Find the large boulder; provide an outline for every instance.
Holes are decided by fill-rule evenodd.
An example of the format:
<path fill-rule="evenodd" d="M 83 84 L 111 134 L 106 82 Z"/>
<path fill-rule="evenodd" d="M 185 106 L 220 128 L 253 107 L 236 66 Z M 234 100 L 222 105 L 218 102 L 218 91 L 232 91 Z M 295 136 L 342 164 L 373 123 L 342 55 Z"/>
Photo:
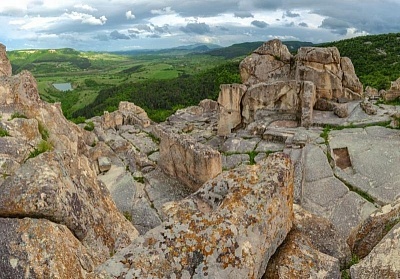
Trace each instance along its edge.
<path fill-rule="evenodd" d="M 258 165 L 244 166 L 222 174 L 206 183 L 195 193 L 186 199 L 166 205 L 165 210 L 170 219 L 136 240 L 128 247 L 97 268 L 97 278 L 208 278 L 262 278 L 268 261 L 285 238 L 291 227 L 293 216 L 293 168 L 289 157 L 282 153 L 275 153 Z"/>
<path fill-rule="evenodd" d="M 263 82 L 258 83 L 249 88 L 243 98 L 242 103 L 242 110 L 243 122 L 248 124 L 254 121 L 255 113 L 260 109 L 264 109 L 272 111 L 287 112 L 295 114 L 300 110 L 301 106 L 300 92 L 301 88 L 299 83 L 294 80 L 289 81 L 279 81 L 267 83 Z"/>
<path fill-rule="evenodd" d="M 279 40 L 275 39 L 264 43 L 263 45 L 254 51 L 251 55 L 247 57 L 239 65 L 242 83 L 250 86 L 262 82 L 269 82 L 281 80 L 289 80 L 294 79 L 294 75 L 295 73 L 292 68 L 292 56 L 286 46 Z"/>
<path fill-rule="evenodd" d="M 389 231 L 393 226 L 400 222 L 400 199 L 397 202 L 383 206 L 382 208 L 378 209 L 369 216 L 358 226 L 354 228 L 348 240 L 348 242 L 352 250 L 352 252 L 361 258 L 363 258 L 368 255 L 371 251 L 382 239 Z"/>
<path fill-rule="evenodd" d="M 356 279 L 390 278 L 396 279 L 399 278 L 400 272 L 400 222 L 395 226 L 390 231 L 368 255 L 357 264 L 350 267 L 351 278 Z"/>
<path fill-rule="evenodd" d="M 294 230 L 292 230 L 278 250 L 273 256 L 268 264 L 268 267 L 263 278 L 266 279 L 289 279 L 308 278 L 319 279 L 323 278 L 327 279 L 340 278 L 340 272 L 339 261 L 335 258 L 320 252 L 314 247 L 308 238 Z"/>
<path fill-rule="evenodd" d="M 159 137 L 160 141 L 159 151 L 160 153 L 159 165 L 163 171 L 179 180 L 186 185 L 194 190 L 199 189 L 203 183 L 221 173 L 222 169 L 222 163 L 221 154 L 217 151 L 206 145 L 196 142 L 190 135 L 176 134 L 158 125 L 153 128 L 153 132 Z"/>
<path fill-rule="evenodd" d="M 234 128 L 241 124 L 241 108 L 242 98 L 245 93 L 247 88 L 245 85 L 237 84 L 224 84 L 220 86 L 220 93 L 218 97 L 218 102 L 220 109 L 218 125 L 218 135 L 225 136 L 231 133 Z"/>
<path fill-rule="evenodd" d="M 12 69 L 11 64 L 6 54 L 6 47 L 2 44 L 0 42 L 0 77 L 2 76 L 6 76 L 8 77 L 12 75 Z"/>
<path fill-rule="evenodd" d="M 45 219 L 25 218 L 21 219 L 15 218 L 0 218 L 0 278 L 75 278 L 80 279 L 86 278 L 88 274 L 94 270 L 94 264 L 90 252 L 73 234 L 68 228 L 63 225 L 57 224 Z"/>
<path fill-rule="evenodd" d="M 346 98 L 352 100 L 361 98 L 363 92 L 362 85 L 355 74 L 354 68 L 350 59 L 340 57 L 340 53 L 336 47 L 321 48 L 317 47 L 303 47 L 298 50 L 298 54 L 296 56 L 296 80 L 301 80 L 312 81 L 316 86 L 317 98 L 324 98 L 329 100 L 342 98 Z"/>
<path fill-rule="evenodd" d="M 391 86 L 389 90 L 385 91 L 382 95 L 385 101 L 392 101 L 398 99 L 400 96 L 400 78 L 399 78 L 395 81 L 391 82 Z"/>

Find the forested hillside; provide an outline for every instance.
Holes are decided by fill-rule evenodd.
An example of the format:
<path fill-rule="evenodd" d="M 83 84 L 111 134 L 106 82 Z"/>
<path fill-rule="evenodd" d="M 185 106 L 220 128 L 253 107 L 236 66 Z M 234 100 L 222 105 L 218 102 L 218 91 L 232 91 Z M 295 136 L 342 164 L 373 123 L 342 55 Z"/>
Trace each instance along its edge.
<path fill-rule="evenodd" d="M 388 34 L 365 36 L 334 42 L 322 44 L 321 47 L 335 46 L 339 49 L 341 56 L 347 56 L 352 60 L 357 74 L 364 86 L 364 87 L 368 85 L 380 89 L 388 89 L 390 86 L 390 82 L 395 80 L 400 77 L 400 33 L 391 33 L 393 34 Z"/>
<path fill-rule="evenodd" d="M 163 121 L 177 109 L 188 106 L 197 104 L 202 100 L 207 98 L 216 100 L 219 93 L 219 85 L 227 83 L 240 83 L 239 66 L 239 62 L 229 62 L 227 63 L 194 75 L 183 75 L 175 79 L 163 80 L 153 80 L 144 82 L 132 83 L 125 83 L 109 88 L 101 90 L 94 102 L 85 107 L 74 112 L 72 116 L 74 118 L 81 116 L 88 118 L 93 116 L 102 114 L 105 111 L 113 111 L 117 109 L 120 101 L 130 101 L 145 109 L 150 117 L 155 121 Z"/>

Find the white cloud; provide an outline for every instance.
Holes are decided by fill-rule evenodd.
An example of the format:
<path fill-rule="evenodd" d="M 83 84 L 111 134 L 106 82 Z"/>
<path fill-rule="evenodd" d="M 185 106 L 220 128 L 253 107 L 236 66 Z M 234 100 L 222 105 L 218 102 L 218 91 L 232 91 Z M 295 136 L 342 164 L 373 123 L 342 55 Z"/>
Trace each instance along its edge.
<path fill-rule="evenodd" d="M 155 15 L 160 15 L 173 14 L 176 12 L 170 7 L 164 7 L 166 8 L 159 9 L 155 9 L 151 10 L 151 13 Z"/>
<path fill-rule="evenodd" d="M 131 13 L 133 12 L 131 11 L 127 11 L 125 14 L 127 19 L 130 20 L 131 19 L 135 19 L 135 15 Z"/>
<path fill-rule="evenodd" d="M 97 11 L 97 9 L 90 6 L 86 4 L 78 4 L 74 5 L 74 8 L 83 10 L 91 12 L 93 12 Z"/>
<path fill-rule="evenodd" d="M 81 13 L 73 11 L 74 12 L 68 13 L 64 13 L 63 15 L 64 17 L 75 21 L 79 21 L 82 23 L 92 25 L 104 25 L 108 19 L 104 16 L 99 17 L 101 18 L 97 18 L 92 15 L 84 13 Z"/>

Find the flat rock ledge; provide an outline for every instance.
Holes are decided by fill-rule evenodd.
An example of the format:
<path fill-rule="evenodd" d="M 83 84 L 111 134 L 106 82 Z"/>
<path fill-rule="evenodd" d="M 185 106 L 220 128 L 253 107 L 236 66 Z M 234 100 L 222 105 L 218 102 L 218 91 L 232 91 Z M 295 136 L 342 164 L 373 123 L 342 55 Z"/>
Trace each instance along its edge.
<path fill-rule="evenodd" d="M 95 278 L 261 278 L 265 272 L 268 261 L 285 238 L 292 226 L 293 216 L 293 166 L 287 154 L 275 153 L 257 165 L 245 166 L 226 172 L 207 182 L 195 193 L 183 200 L 166 204 L 163 209 L 170 218 L 159 226 L 136 239 L 132 244 L 119 252 L 103 264 L 96 268 Z"/>

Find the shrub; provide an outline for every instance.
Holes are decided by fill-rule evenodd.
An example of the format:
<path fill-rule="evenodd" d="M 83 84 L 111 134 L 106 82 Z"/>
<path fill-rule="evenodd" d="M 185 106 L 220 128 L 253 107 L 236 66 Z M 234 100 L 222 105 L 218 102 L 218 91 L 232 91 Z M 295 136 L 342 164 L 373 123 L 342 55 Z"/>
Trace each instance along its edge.
<path fill-rule="evenodd" d="M 33 151 L 31 151 L 28 157 L 28 159 L 33 158 L 44 152 L 52 150 L 53 147 L 52 146 L 50 143 L 44 140 L 41 140 L 37 146 Z"/>
<path fill-rule="evenodd" d="M 3 137 L 10 136 L 7 130 L 4 129 L 0 127 L 0 137 Z"/>
<path fill-rule="evenodd" d="M 93 131 L 94 129 L 94 123 L 91 121 L 87 121 L 85 126 L 84 129 L 88 131 Z"/>

